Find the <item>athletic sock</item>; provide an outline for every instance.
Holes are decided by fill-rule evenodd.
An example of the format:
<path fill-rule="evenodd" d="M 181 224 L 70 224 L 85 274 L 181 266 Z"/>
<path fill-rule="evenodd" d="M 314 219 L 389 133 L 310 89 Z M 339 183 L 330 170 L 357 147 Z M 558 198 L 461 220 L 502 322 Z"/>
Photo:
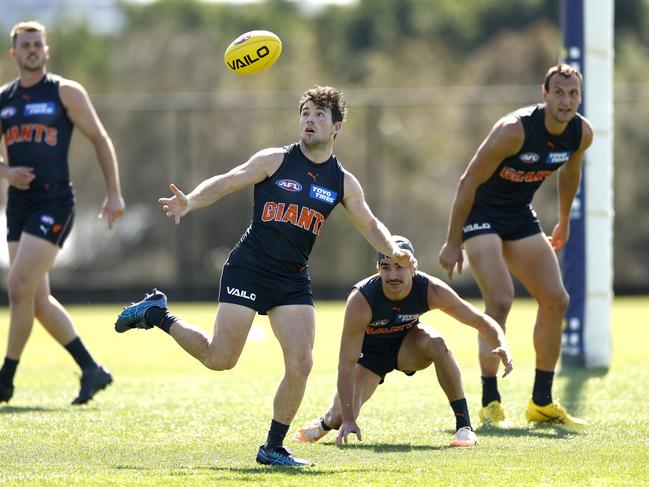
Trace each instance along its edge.
<path fill-rule="evenodd" d="M 266 443 L 266 447 L 280 447 L 283 445 L 283 441 L 288 431 L 289 426 L 279 422 L 272 420 Z"/>
<path fill-rule="evenodd" d="M 456 431 L 463 427 L 470 427 L 472 430 L 470 419 L 467 402 L 465 398 L 456 400 L 452 401 L 451 400 L 450 404 L 453 410 L 456 420 Z"/>
<path fill-rule="evenodd" d="M 19 361 L 20 360 L 15 360 L 5 356 L 4 364 L 0 369 L 0 383 L 6 386 L 13 386 L 13 381 Z"/>
<path fill-rule="evenodd" d="M 94 360 L 82 342 L 79 336 L 77 337 L 63 347 L 72 355 L 72 356 L 81 369 L 84 371 L 92 370 L 98 367 L 98 365 Z"/>
<path fill-rule="evenodd" d="M 535 404 L 539 406 L 545 406 L 552 403 L 552 388 L 554 373 L 553 371 L 546 371 L 535 369 L 535 378 L 532 397 Z"/>
<path fill-rule="evenodd" d="M 487 377 L 481 376 L 482 388 L 482 406 L 485 407 L 494 400 L 500 402 L 501 400 L 497 385 L 497 377 Z"/>
<path fill-rule="evenodd" d="M 329 426 L 325 423 L 325 419 L 324 416 L 320 418 L 320 425 L 324 431 L 331 431 L 333 428 Z"/>
<path fill-rule="evenodd" d="M 144 317 L 148 324 L 156 326 L 164 331 L 169 334 L 170 332 L 170 328 L 178 319 L 165 308 L 161 308 L 156 306 L 148 309 L 145 313 Z"/>

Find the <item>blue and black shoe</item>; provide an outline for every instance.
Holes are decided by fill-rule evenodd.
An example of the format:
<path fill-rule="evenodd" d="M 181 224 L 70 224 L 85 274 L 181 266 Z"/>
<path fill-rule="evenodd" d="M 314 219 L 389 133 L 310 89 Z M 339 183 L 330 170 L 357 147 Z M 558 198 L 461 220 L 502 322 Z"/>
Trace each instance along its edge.
<path fill-rule="evenodd" d="M 305 466 L 313 466 L 314 464 L 310 461 L 294 457 L 289 449 L 283 446 L 275 446 L 269 447 L 265 445 L 260 445 L 256 458 L 257 463 L 265 465 L 290 466 L 302 467 Z"/>
<path fill-rule="evenodd" d="M 158 307 L 163 309 L 167 309 L 167 299 L 165 294 L 154 288 L 151 293 L 145 295 L 144 299 L 136 303 L 133 303 L 129 306 L 125 307 L 119 315 L 115 324 L 115 332 L 122 333 L 134 328 L 149 329 L 153 327 L 153 325 L 148 324 L 145 318 L 145 314 L 147 310 L 153 307 Z"/>
<path fill-rule="evenodd" d="M 110 372 L 102 366 L 98 366 L 97 368 L 92 370 L 83 372 L 80 381 L 80 390 L 78 396 L 72 401 L 71 405 L 80 405 L 85 404 L 91 400 L 95 395 L 98 392 L 104 389 L 113 382 L 113 378 Z"/>
<path fill-rule="evenodd" d="M 0 403 L 5 402 L 10 402 L 8 401 L 12 398 L 14 391 L 14 386 L 12 385 L 7 385 L 0 382 Z"/>

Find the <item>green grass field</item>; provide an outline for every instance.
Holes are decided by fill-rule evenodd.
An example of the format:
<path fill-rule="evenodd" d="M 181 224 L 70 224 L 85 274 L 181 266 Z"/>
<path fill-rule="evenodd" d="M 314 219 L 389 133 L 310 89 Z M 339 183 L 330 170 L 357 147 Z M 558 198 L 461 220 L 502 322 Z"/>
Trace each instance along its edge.
<path fill-rule="evenodd" d="M 263 442 L 270 422 L 272 398 L 283 371 L 280 350 L 264 317 L 259 319 L 236 369 L 219 373 L 205 369 L 178 348 L 171 338 L 158 330 L 136 331 L 118 336 L 111 328 L 120 305 L 69 307 L 86 344 L 115 375 L 115 383 L 85 407 L 69 406 L 78 389 L 77 370 L 70 357 L 37 325 L 21 361 L 13 400 L 0 408 L 0 485 L 298 485 L 593 485 L 649 485 L 649 414 L 645 400 L 649 383 L 649 326 L 649 299 L 631 298 L 615 300 L 613 319 L 613 359 L 609 373 L 586 371 L 562 372 L 555 381 L 555 397 L 590 423 L 586 434 L 571 435 L 553 427 L 527 428 L 523 411 L 531 390 L 534 362 L 531 338 L 535 309 L 530 301 L 518 300 L 510 316 L 508 336 L 516 370 L 500 384 L 501 394 L 516 428 L 507 432 L 477 431 L 481 444 L 472 449 L 447 448 L 455 423 L 432 368 L 409 378 L 400 373 L 391 373 L 358 418 L 365 441 L 351 440 L 349 447 L 337 449 L 332 433 L 320 443 L 305 446 L 287 442 L 297 455 L 315 461 L 316 467 L 296 470 L 257 466 L 253 460 L 259 444 Z M 315 362 L 304 401 L 288 436 L 327 407 L 335 391 L 338 348 L 343 308 L 341 303 L 322 303 L 318 305 Z M 480 390 L 475 332 L 435 311 L 423 317 L 445 336 L 461 367 L 474 426 L 478 425 Z M 171 305 L 174 313 L 211 331 L 215 304 Z M 7 309 L 0 310 L 2 351 L 6 343 Z"/>

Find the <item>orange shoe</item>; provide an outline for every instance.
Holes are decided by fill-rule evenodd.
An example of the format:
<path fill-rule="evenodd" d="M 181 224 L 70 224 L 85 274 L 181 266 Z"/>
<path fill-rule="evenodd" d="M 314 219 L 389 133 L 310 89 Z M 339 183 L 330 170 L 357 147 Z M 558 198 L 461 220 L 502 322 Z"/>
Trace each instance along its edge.
<path fill-rule="evenodd" d="M 466 426 L 461 428 L 454 433 L 454 438 L 450 445 L 452 447 L 465 447 L 474 446 L 478 444 L 478 440 L 476 434 L 470 427 Z"/>
<path fill-rule="evenodd" d="M 316 442 L 325 436 L 329 431 L 324 429 L 321 424 L 322 418 L 317 418 L 319 419 L 315 419 L 306 425 L 300 428 L 295 434 L 293 438 L 295 442 L 305 443 Z"/>

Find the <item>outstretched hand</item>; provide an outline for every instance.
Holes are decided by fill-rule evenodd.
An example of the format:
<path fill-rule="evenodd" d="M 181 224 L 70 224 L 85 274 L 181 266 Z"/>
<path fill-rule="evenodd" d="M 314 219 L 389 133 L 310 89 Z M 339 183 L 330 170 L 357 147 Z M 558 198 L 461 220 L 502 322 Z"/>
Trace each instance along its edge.
<path fill-rule="evenodd" d="M 190 210 L 188 197 L 177 187 L 172 183 L 169 188 L 173 194 L 173 196 L 169 198 L 159 198 L 159 202 L 162 206 L 162 208 L 167 217 L 174 217 L 175 223 L 178 224 L 181 218 L 187 214 Z"/>
<path fill-rule="evenodd" d="M 503 378 L 509 374 L 513 369 L 512 359 L 508 348 L 504 347 L 497 347 L 491 351 L 491 354 L 495 355 L 499 357 L 504 367 L 504 372 L 502 376 Z"/>
<path fill-rule="evenodd" d="M 453 246 L 446 242 L 440 251 L 439 256 L 439 263 L 442 268 L 446 270 L 450 280 L 452 280 L 455 268 L 457 267 L 457 273 L 461 274 L 463 266 L 463 255 L 461 246 Z"/>
<path fill-rule="evenodd" d="M 336 446 L 340 447 L 344 444 L 348 444 L 348 438 L 347 438 L 350 433 L 355 433 L 359 441 L 362 441 L 362 436 L 360 428 L 354 420 L 349 421 L 343 421 L 339 429 L 338 435 L 336 439 Z"/>

